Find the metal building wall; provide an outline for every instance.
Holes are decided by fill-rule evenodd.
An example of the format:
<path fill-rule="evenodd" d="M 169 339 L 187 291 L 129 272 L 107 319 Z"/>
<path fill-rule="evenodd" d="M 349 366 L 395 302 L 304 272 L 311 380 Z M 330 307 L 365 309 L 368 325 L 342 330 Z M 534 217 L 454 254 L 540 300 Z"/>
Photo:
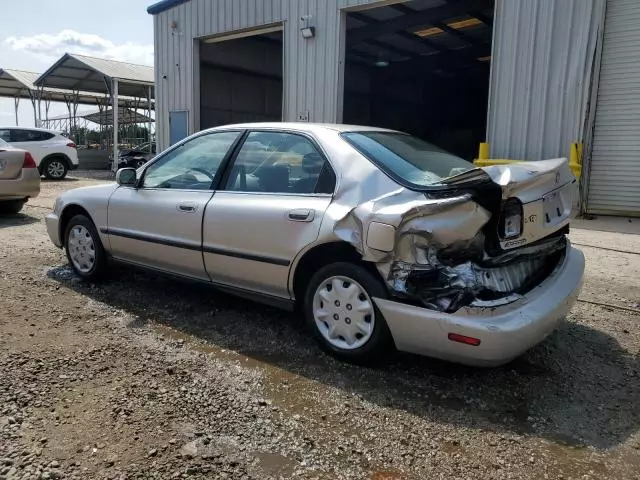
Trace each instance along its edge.
<path fill-rule="evenodd" d="M 593 66 L 599 30 L 605 12 L 605 0 L 496 0 L 487 139 L 490 145 L 491 158 L 502 158 L 535 160 L 569 155 L 571 143 L 584 141 L 585 120 L 588 112 Z"/>
<path fill-rule="evenodd" d="M 584 177 L 585 210 L 589 213 L 640 216 L 640 88 L 640 68 L 638 62 L 640 58 L 640 29 L 637 24 L 640 17 L 640 2 L 636 0 L 608 0 L 602 45 L 600 69 L 598 81 L 597 98 L 591 142 L 585 145 L 585 156 L 588 162 Z"/>
<path fill-rule="evenodd" d="M 169 145 L 169 111 L 189 110 L 189 132 L 197 131 L 199 123 L 199 79 L 198 38 L 276 23 L 284 21 L 284 66 L 283 119 L 289 121 L 296 121 L 299 113 L 308 112 L 310 121 L 323 122 L 336 122 L 341 116 L 341 51 L 340 9 L 368 4 L 389 3 L 385 0 L 192 0 L 154 15 L 156 95 L 156 128 L 158 145 L 161 150 Z M 311 24 L 316 27 L 316 38 L 307 40 L 300 35 L 301 17 L 312 14 Z M 170 27 L 174 20 L 178 24 L 175 31 Z"/>

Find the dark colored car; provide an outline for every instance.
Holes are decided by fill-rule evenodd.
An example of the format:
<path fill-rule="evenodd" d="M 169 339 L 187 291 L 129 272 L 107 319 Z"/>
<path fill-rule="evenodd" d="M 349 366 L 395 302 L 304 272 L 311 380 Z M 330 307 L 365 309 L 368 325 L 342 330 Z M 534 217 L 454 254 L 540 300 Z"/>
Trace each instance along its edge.
<path fill-rule="evenodd" d="M 138 145 L 131 149 L 123 150 L 120 152 L 118 162 L 118 168 L 125 168 L 127 167 L 138 168 L 151 159 L 156 153 L 156 145 L 154 141 L 150 145 L 148 142 L 143 144 Z"/>

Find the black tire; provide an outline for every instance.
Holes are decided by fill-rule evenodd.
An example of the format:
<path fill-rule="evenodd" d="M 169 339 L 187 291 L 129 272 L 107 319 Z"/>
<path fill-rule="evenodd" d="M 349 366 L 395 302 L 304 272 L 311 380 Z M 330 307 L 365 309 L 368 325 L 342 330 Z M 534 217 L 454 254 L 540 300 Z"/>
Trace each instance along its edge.
<path fill-rule="evenodd" d="M 64 242 L 66 254 L 69 264 L 77 275 L 86 280 L 96 281 L 104 277 L 108 267 L 108 263 L 106 253 L 102 244 L 96 228 L 91 219 L 84 215 L 78 214 L 71 218 L 66 226 L 64 234 Z M 85 227 L 89 234 L 93 243 L 95 256 L 92 268 L 88 271 L 84 271 L 78 268 L 72 259 L 69 247 L 69 238 L 71 230 L 78 226 Z"/>
<path fill-rule="evenodd" d="M 68 163 L 66 159 L 62 157 L 56 156 L 44 160 L 41 167 L 41 172 L 47 179 L 52 180 L 61 180 L 65 178 L 67 174 L 68 170 Z"/>
<path fill-rule="evenodd" d="M 392 349 L 393 341 L 387 324 L 380 311 L 375 305 L 373 298 L 388 298 L 388 293 L 384 284 L 364 267 L 354 263 L 340 262 L 327 265 L 319 270 L 311 279 L 306 290 L 303 307 L 306 323 L 313 333 L 323 350 L 340 359 L 348 362 L 368 365 L 381 363 L 388 359 L 388 355 Z M 355 349 L 343 349 L 333 345 L 324 337 L 316 323 L 313 312 L 313 302 L 316 291 L 320 285 L 332 277 L 345 277 L 358 283 L 372 300 L 374 312 L 374 327 L 370 337 L 365 344 Z"/>
<path fill-rule="evenodd" d="M 20 212 L 25 204 L 25 200 L 13 200 L 9 201 L 4 201 L 0 202 L 0 214 L 12 215 Z"/>

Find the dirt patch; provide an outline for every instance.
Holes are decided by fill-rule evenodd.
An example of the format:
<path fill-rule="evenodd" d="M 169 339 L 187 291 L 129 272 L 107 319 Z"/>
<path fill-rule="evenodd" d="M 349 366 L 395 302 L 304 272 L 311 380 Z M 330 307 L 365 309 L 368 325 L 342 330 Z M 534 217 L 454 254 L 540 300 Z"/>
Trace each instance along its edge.
<path fill-rule="evenodd" d="M 67 182 L 43 182 L 43 195 L 26 206 L 23 215 L 0 220 L 0 478 L 215 478 L 422 479 L 426 478 L 539 479 L 640 479 L 640 331 L 632 303 L 640 290 L 639 255 L 585 248 L 589 266 L 582 300 L 608 301 L 609 307 L 579 302 L 566 323 L 545 342 L 507 367 L 479 370 L 411 356 L 395 356 L 386 366 L 369 370 L 339 362 L 320 353 L 297 316 L 228 296 L 201 285 L 178 281 L 132 268 L 116 267 L 107 283 L 88 284 L 77 279 L 66 265 L 63 253 L 50 244 L 42 221 L 60 190 L 98 182 L 75 172 Z"/>

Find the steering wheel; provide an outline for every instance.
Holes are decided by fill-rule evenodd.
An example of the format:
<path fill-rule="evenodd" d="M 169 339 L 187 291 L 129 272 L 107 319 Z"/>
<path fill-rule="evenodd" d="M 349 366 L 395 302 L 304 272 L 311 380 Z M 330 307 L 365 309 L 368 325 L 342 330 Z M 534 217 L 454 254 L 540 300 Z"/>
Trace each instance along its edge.
<path fill-rule="evenodd" d="M 214 175 L 210 172 L 202 168 L 197 167 L 193 167 L 188 169 L 187 172 L 192 171 L 198 172 L 203 174 L 208 177 L 212 182 L 214 178 Z M 186 171 L 185 174 L 186 176 Z"/>

